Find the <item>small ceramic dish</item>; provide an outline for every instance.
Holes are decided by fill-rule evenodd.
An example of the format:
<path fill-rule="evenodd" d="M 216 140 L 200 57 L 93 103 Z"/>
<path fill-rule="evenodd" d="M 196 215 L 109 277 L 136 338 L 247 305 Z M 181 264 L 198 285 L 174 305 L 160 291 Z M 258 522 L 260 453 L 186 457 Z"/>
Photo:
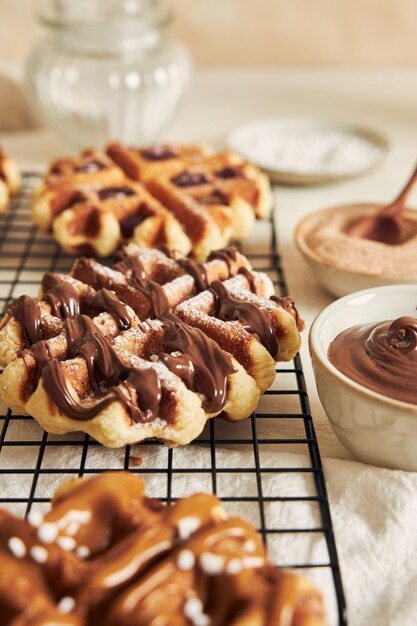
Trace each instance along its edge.
<path fill-rule="evenodd" d="M 417 286 L 403 285 L 399 286 L 388 286 L 365 290 L 339 299 L 323 310 L 314 321 L 310 331 L 309 344 L 318 393 L 333 430 L 340 441 L 355 458 L 363 462 L 395 469 L 417 471 L 417 405 L 396 400 L 368 389 L 352 380 L 340 372 L 328 359 L 328 349 L 330 344 L 339 333 L 354 325 L 392 320 L 405 315 L 416 316 L 417 294 Z"/>
<path fill-rule="evenodd" d="M 363 175 L 380 165 L 388 154 L 389 144 L 385 137 L 372 129 L 360 127 L 340 120 L 318 116 L 302 116 L 294 115 L 255 120 L 245 123 L 232 131 L 228 138 L 228 146 L 265 170 L 273 182 L 294 185 L 314 185 L 334 182 Z"/>
<path fill-rule="evenodd" d="M 295 233 L 295 243 L 318 281 L 326 290 L 337 297 L 344 296 L 360 290 L 388 285 L 417 285 L 417 275 L 402 276 L 393 276 L 382 273 L 378 274 L 361 271 L 355 271 L 341 268 L 323 260 L 308 244 L 308 236 L 316 224 L 327 215 L 329 219 L 336 213 L 348 212 L 350 216 L 357 212 L 358 218 L 369 212 L 375 211 L 383 205 L 369 204 L 343 205 L 320 210 L 309 214 L 298 223 Z M 405 218 L 416 219 L 416 210 L 406 209 L 404 213 Z"/>

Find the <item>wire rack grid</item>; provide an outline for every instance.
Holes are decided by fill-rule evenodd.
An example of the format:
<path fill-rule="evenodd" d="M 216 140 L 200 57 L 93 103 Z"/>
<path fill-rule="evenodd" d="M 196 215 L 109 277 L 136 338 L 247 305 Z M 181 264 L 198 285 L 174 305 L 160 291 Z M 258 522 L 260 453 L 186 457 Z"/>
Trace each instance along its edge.
<path fill-rule="evenodd" d="M 88 436 L 77 433 L 60 437 L 45 433 L 30 416 L 16 414 L 0 405 L 0 505 L 20 514 L 26 514 L 33 508 L 45 508 L 60 480 L 73 476 L 90 475 L 110 469 L 128 469 L 145 477 L 149 494 L 168 503 L 197 490 L 216 492 L 229 512 L 242 514 L 258 528 L 267 544 L 270 556 L 277 565 L 303 570 L 318 586 L 327 590 L 326 601 L 335 624 L 346 625 L 344 595 L 321 458 L 310 409 L 301 361 L 298 354 L 290 364 L 278 364 L 276 382 L 265 394 L 256 412 L 249 419 L 237 424 L 230 424 L 220 419 L 211 420 L 195 444 L 171 450 L 153 440 L 117 451 L 105 449 Z M 30 220 L 30 206 L 33 187 L 40 181 L 36 173 L 24 173 L 21 193 L 13 200 L 9 211 L 0 222 L 0 310 L 4 310 L 10 301 L 22 294 L 37 295 L 41 278 L 45 271 L 68 272 L 74 259 L 63 253 L 48 234 L 37 232 Z M 278 251 L 274 219 L 259 222 L 256 233 L 243 248 L 255 269 L 268 273 L 281 296 L 288 295 Z"/>

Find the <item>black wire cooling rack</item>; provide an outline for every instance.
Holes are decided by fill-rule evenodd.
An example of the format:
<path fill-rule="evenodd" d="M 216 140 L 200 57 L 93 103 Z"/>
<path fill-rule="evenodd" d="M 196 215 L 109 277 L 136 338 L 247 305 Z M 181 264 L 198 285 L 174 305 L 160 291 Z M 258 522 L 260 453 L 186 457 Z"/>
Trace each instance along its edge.
<path fill-rule="evenodd" d="M 206 490 L 217 493 L 228 511 L 241 514 L 258 527 L 267 545 L 271 559 L 278 565 L 302 570 L 321 588 L 327 590 L 326 601 L 332 621 L 342 626 L 346 624 L 344 595 L 319 449 L 312 419 L 300 357 L 289 364 L 278 364 L 276 382 L 265 394 L 256 412 L 247 420 L 232 425 L 219 419 L 211 420 L 195 444 L 173 450 L 153 441 L 119 450 L 108 450 L 84 434 L 73 434 L 60 437 L 45 433 L 32 418 L 0 408 L 0 504 L 19 514 L 26 514 L 33 508 L 44 508 L 60 481 L 73 475 L 89 475 L 110 469 L 127 469 L 145 476 L 149 493 L 168 503 L 193 491 Z M 5 309 L 11 300 L 23 294 L 36 295 L 43 273 L 47 271 L 69 272 L 73 259 L 63 253 L 48 235 L 37 232 L 30 222 L 30 201 L 32 188 L 40 181 L 37 174 L 25 173 L 21 193 L 15 198 L 9 211 L 0 221 L 0 310 Z M 255 269 L 268 273 L 281 296 L 288 293 L 281 265 L 273 219 L 258 223 L 256 233 L 243 248 Z"/>

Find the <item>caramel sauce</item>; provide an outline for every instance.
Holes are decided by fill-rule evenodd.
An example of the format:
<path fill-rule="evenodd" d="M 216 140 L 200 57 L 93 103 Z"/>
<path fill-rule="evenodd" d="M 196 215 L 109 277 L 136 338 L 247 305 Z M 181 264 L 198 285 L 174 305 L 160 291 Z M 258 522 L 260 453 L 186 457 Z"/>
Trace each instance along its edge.
<path fill-rule="evenodd" d="M 108 472 L 89 479 L 78 479 L 63 484 L 54 496 L 51 508 L 35 527 L 5 511 L 0 511 L 0 613 L 2 624 L 26 624 L 35 626 L 116 626 L 148 626 L 152 624 L 189 624 L 187 602 L 193 597 L 207 616 L 205 623 L 222 626 L 232 623 L 252 623 L 253 617 L 266 626 L 301 624 L 312 619 L 319 626 L 325 623 L 323 603 L 319 592 L 293 574 L 281 572 L 269 564 L 261 538 L 252 526 L 238 517 L 227 518 L 217 498 L 209 494 L 197 494 L 178 500 L 169 508 L 146 496 L 143 480 L 130 472 Z M 58 535 L 51 542 L 43 543 L 38 534 L 47 526 Z M 12 551 L 16 540 L 25 555 L 19 557 Z M 72 538 L 73 547 L 66 551 L 59 543 Z M 44 555 L 44 561 L 35 560 L 36 550 Z M 64 597 L 69 608 L 64 611 Z"/>

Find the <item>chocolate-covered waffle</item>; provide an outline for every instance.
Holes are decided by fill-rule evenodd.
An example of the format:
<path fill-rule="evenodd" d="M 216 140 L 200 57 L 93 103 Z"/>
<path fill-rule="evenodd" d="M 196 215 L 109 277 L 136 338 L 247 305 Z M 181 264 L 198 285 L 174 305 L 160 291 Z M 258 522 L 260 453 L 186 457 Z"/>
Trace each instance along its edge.
<path fill-rule="evenodd" d="M 186 258 L 177 258 L 168 251 L 142 249 L 130 243 L 122 251 L 116 264 L 110 269 L 91 259 L 77 259 L 70 275 L 45 274 L 40 301 L 23 295 L 12 303 L 0 327 L 0 364 L 6 367 L 0 379 L 0 393 L 7 406 L 28 412 L 48 431 L 58 434 L 79 430 L 89 433 L 106 446 L 121 446 L 155 436 L 170 445 L 185 444 L 197 437 L 210 417 L 220 414 L 232 421 L 244 419 L 255 409 L 261 393 L 275 378 L 275 360 L 290 360 L 299 349 L 301 324 L 291 300 L 273 297 L 273 284 L 265 274 L 251 271 L 249 261 L 232 247 L 217 251 L 204 265 Z"/>
<path fill-rule="evenodd" d="M 21 179 L 19 171 L 16 165 L 0 148 L 0 214 L 5 213 L 8 207 L 11 197 L 20 189 Z"/>
<path fill-rule="evenodd" d="M 159 624 L 186 626 L 323 626 L 326 620 L 321 594 L 306 578 L 273 567 L 269 562 L 261 538 L 252 526 L 239 517 L 228 517 L 215 496 L 207 494 L 194 494 L 168 507 L 146 496 L 143 479 L 127 472 L 109 472 L 90 479 L 75 479 L 62 484 L 54 496 L 50 510 L 44 516 L 35 510 L 26 522 L 0 509 L 0 615 L 4 626 L 49 626 L 54 623 L 69 626 L 147 626 Z"/>

